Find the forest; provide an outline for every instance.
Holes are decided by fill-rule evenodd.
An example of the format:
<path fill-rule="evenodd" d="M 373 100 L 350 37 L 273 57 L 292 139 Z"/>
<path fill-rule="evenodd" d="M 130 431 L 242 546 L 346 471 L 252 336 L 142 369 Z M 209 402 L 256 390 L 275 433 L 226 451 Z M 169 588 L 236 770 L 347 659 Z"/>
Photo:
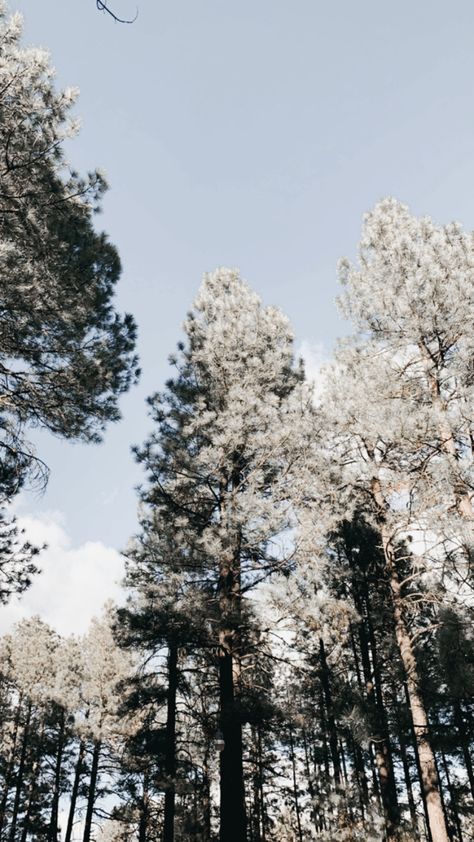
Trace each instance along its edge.
<path fill-rule="evenodd" d="M 144 476 L 137 497 L 139 528 L 123 549 L 126 567 L 124 604 L 109 602 L 85 635 L 62 636 L 37 615 L 23 620 L 0 639 L 0 842 L 363 842 L 468 842 L 474 838 L 474 237 L 457 223 L 438 225 L 389 196 L 365 215 L 356 261 L 340 260 L 338 306 L 351 327 L 315 380 L 306 377 L 287 316 L 262 301 L 236 269 L 221 267 L 205 275 L 171 356 L 169 381 L 148 398 L 150 434 L 133 452 Z M 48 54 L 21 44 L 21 19 L 0 5 L 0 277 L 1 325 L 0 600 L 4 606 L 40 575 L 42 547 L 30 544 L 11 508 L 21 490 L 46 486 L 49 470 L 31 439 L 35 426 L 72 441 L 100 443 L 108 423 L 120 421 L 119 399 L 139 377 L 135 318 L 117 311 L 114 297 L 121 269 L 117 248 L 96 227 L 94 214 L 108 185 L 100 171 L 79 175 L 68 163 L 63 142 L 77 134 L 74 90 L 57 90 Z"/>

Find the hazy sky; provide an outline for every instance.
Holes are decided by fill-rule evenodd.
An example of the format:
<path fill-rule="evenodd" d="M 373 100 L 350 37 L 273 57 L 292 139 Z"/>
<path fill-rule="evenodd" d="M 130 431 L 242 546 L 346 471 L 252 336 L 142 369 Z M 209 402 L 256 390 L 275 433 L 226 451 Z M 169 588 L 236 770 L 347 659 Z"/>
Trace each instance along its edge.
<path fill-rule="evenodd" d="M 70 157 L 79 169 L 104 168 L 111 184 L 99 222 L 118 246 L 124 266 L 118 304 L 136 315 L 143 372 L 142 383 L 123 400 L 124 421 L 109 429 L 102 447 L 71 446 L 41 434 L 37 446 L 53 472 L 44 498 L 25 497 L 22 510 L 45 521 L 44 510 L 54 510 L 74 548 L 93 542 L 120 549 L 135 528 L 136 499 L 133 488 L 141 476 L 129 453 L 130 444 L 141 442 L 149 428 L 144 397 L 162 386 L 167 373 L 167 358 L 180 336 L 180 325 L 198 287 L 202 273 L 219 265 L 237 266 L 267 303 L 278 304 L 291 318 L 298 341 L 329 348 L 344 329 L 335 308 L 337 258 L 355 254 L 363 212 L 388 193 L 408 203 L 413 211 L 445 221 L 455 218 L 474 228 L 474 7 L 471 1 L 420 0 L 324 2 L 309 0 L 139 0 L 139 17 L 132 26 L 121 26 L 96 11 L 95 0 L 17 0 L 9 5 L 25 14 L 25 41 L 50 48 L 60 84 L 79 86 L 82 132 L 70 145 Z M 135 11 L 135 0 L 109 0 L 124 16 Z"/>

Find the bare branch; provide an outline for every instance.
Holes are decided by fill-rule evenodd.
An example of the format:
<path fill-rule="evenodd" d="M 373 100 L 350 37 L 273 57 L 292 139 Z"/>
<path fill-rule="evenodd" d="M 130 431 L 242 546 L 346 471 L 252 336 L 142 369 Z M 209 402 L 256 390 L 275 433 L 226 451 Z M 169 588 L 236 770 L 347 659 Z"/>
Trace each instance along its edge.
<path fill-rule="evenodd" d="M 99 11 L 104 11 L 108 14 L 117 22 L 125 24 L 130 24 L 134 23 L 138 16 L 138 8 L 136 11 L 135 16 L 131 19 L 123 19 L 119 17 L 112 11 L 104 0 L 96 0 L 96 6 Z"/>

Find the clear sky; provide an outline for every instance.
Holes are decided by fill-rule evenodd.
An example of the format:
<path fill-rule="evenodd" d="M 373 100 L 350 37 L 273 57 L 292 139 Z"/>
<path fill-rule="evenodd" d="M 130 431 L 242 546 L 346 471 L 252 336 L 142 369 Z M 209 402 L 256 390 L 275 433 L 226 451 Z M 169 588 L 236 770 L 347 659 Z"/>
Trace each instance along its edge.
<path fill-rule="evenodd" d="M 398 0 L 392 3 L 370 0 L 139 0 L 139 19 L 131 26 L 120 26 L 95 8 L 95 0 L 10 0 L 10 7 L 25 13 L 25 42 L 50 48 L 60 84 L 79 86 L 81 94 L 77 110 L 82 119 L 82 134 L 70 144 L 69 156 L 79 169 L 102 167 L 112 185 L 98 221 L 118 247 L 125 267 L 117 302 L 137 317 L 143 374 L 141 384 L 122 401 L 124 421 L 108 430 L 102 447 L 75 446 L 40 435 L 37 447 L 52 469 L 49 487 L 42 499 L 27 496 L 22 509 L 37 518 L 46 510 L 58 511 L 72 547 L 98 541 L 108 548 L 121 548 L 135 528 L 136 486 L 141 476 L 130 455 L 130 444 L 141 443 L 150 427 L 143 398 L 161 387 L 167 374 L 167 357 L 180 337 L 180 325 L 198 287 L 202 273 L 219 265 L 237 266 L 266 302 L 279 305 L 291 318 L 298 341 L 329 349 L 344 329 L 335 309 L 337 259 L 355 254 L 363 212 L 388 193 L 406 202 L 415 213 L 428 214 L 441 222 L 455 218 L 474 229 L 474 7 L 471 0 Z M 135 0 L 109 0 L 117 12 L 126 16 L 135 12 Z"/>

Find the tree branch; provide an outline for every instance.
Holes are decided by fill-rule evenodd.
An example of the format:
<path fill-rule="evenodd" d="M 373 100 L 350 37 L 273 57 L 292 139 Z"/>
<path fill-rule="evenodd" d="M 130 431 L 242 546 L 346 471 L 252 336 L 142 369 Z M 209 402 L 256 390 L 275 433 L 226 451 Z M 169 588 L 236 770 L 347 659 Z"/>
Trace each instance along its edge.
<path fill-rule="evenodd" d="M 117 22 L 126 24 L 130 24 L 134 23 L 138 16 L 138 8 L 136 11 L 135 16 L 131 19 L 123 19 L 119 17 L 112 11 L 104 0 L 96 0 L 96 6 L 99 11 L 104 11 L 108 14 Z"/>

